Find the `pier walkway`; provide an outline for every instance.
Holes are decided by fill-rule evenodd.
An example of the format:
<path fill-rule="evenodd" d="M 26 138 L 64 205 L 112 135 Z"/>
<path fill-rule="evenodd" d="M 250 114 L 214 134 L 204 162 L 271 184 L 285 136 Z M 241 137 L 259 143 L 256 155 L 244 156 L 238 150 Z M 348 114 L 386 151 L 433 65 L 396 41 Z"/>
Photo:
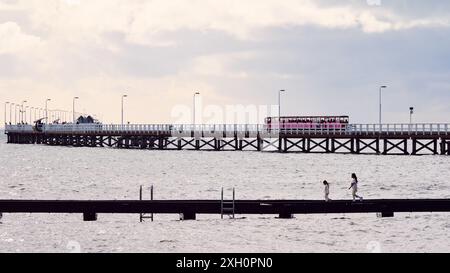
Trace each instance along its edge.
<path fill-rule="evenodd" d="M 0 213 L 78 213 L 83 214 L 85 221 L 96 221 L 98 213 L 109 214 L 142 214 L 146 213 L 159 214 L 181 214 L 183 220 L 195 220 L 197 214 L 223 214 L 223 199 L 221 200 L 155 200 L 151 201 L 135 200 L 111 200 L 93 201 L 69 200 L 65 201 L 59 200 L 0 200 Z M 331 214 L 364 213 L 377 213 L 384 217 L 393 217 L 395 212 L 450 212 L 450 199 L 421 199 L 407 200 L 403 199 L 387 200 L 372 200 L 357 201 L 341 200 L 328 202 L 315 200 L 234 200 L 233 214 L 277 215 L 285 220 L 291 218 L 296 214 Z"/>
<path fill-rule="evenodd" d="M 74 125 L 44 124 L 40 129 L 30 125 L 6 125 L 5 130 L 8 143 L 17 144 L 40 144 L 81 147 L 108 147 L 138 149 L 175 150 L 248 151 L 267 151 L 313 153 L 339 153 L 362 154 L 406 155 L 450 155 L 450 124 L 350 124 L 345 129 L 325 128 L 296 129 L 292 128 L 280 129 L 268 129 L 263 125 L 171 125 L 167 124 L 155 125 L 108 125 L 104 124 Z"/>

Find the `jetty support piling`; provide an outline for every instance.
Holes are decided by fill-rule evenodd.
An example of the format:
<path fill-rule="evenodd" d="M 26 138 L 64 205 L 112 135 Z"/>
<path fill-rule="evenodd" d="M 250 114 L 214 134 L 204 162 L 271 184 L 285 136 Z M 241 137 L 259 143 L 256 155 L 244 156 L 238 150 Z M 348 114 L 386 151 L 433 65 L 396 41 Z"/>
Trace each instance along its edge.
<path fill-rule="evenodd" d="M 281 219 L 293 219 L 294 217 L 294 215 L 292 213 L 288 212 L 283 212 L 281 213 L 280 213 L 278 218 Z"/>
<path fill-rule="evenodd" d="M 380 212 L 382 213 L 378 213 L 377 216 L 380 218 L 393 218 L 394 216 L 394 212 Z"/>
<path fill-rule="evenodd" d="M 180 220 L 183 221 L 192 220 L 196 220 L 196 213 L 192 211 L 185 211 L 181 213 L 180 214 Z"/>
<path fill-rule="evenodd" d="M 83 213 L 83 221 L 90 222 L 97 221 L 97 213 L 89 212 L 85 212 L 87 213 Z"/>

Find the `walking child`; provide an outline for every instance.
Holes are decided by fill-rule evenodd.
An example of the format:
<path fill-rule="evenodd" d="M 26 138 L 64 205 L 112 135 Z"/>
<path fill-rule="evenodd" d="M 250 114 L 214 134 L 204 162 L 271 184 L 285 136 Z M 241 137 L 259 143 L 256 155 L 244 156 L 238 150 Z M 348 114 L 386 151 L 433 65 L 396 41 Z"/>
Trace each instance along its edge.
<path fill-rule="evenodd" d="M 352 181 L 351 185 L 349 189 L 352 189 L 352 193 L 353 201 L 355 201 L 357 197 L 361 202 L 363 199 L 363 197 L 357 195 L 358 187 L 358 179 L 355 173 L 354 173 L 350 176 L 352 177 Z"/>
<path fill-rule="evenodd" d="M 324 190 L 325 200 L 327 202 L 331 201 L 331 199 L 329 199 L 330 187 L 329 183 L 325 180 L 326 181 L 323 181 L 324 186 L 325 186 Z"/>

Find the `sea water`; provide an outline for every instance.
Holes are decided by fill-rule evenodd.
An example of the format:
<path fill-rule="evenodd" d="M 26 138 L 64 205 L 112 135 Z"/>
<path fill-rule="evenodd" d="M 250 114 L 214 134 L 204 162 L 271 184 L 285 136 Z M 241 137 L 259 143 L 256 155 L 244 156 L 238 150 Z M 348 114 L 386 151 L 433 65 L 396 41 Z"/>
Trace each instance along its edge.
<path fill-rule="evenodd" d="M 148 189 L 153 184 L 155 191 L 155 199 L 220 199 L 221 187 L 225 188 L 225 198 L 231 198 L 231 188 L 236 187 L 236 199 L 323 199 L 323 179 L 331 183 L 330 199 L 351 199 L 350 176 L 354 171 L 360 179 L 359 192 L 365 199 L 380 198 L 450 198 L 450 156 L 395 156 L 316 154 L 287 154 L 252 152 L 160 151 L 138 150 L 124 150 L 105 148 L 78 148 L 6 144 L 5 135 L 0 135 L 0 199 L 28 199 L 135 200 L 139 198 L 139 186 L 144 185 L 146 199 L 150 197 Z M 0 226 L 0 252 L 450 252 L 450 213 L 397 213 L 394 218 L 377 218 L 375 214 L 351 214 L 297 215 L 293 220 L 282 220 L 269 215 L 262 216 L 237 215 L 236 219 L 220 219 L 220 215 L 198 215 L 198 221 L 180 221 L 177 215 L 155 215 L 155 221 L 139 223 L 139 215 L 117 215 L 99 214 L 98 222 L 83 222 L 81 214 L 4 214 Z"/>

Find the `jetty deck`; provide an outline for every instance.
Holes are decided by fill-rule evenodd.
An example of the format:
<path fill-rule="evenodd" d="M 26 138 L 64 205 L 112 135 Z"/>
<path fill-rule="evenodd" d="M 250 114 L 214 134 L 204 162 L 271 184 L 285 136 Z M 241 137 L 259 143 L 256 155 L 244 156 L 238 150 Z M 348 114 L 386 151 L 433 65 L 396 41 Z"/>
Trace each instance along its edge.
<path fill-rule="evenodd" d="M 327 128 L 293 129 L 267 129 L 263 124 L 249 125 L 174 125 L 170 124 L 154 125 L 136 125 L 132 124 L 122 125 L 90 124 L 43 124 L 41 128 L 30 125 L 6 125 L 7 142 L 13 144 L 42 144 L 60 146 L 89 147 L 107 147 L 131 149 L 170 150 L 200 150 L 223 151 L 268 151 L 310 153 L 339 153 L 362 154 L 403 155 L 450 155 L 450 124 L 433 124 L 350 124 L 345 129 Z"/>
<path fill-rule="evenodd" d="M 137 200 L 101 200 L 95 201 L 80 200 L 0 200 L 0 213 L 42 213 L 83 214 L 85 221 L 97 221 L 97 214 L 181 214 L 183 220 L 195 220 L 197 214 L 223 214 L 223 200 L 155 200 L 151 201 Z M 252 215 L 277 215 L 281 218 L 290 219 L 296 214 L 331 214 L 364 213 L 377 213 L 384 217 L 393 217 L 394 213 L 405 212 L 450 212 L 450 199 L 376 199 L 362 201 L 340 200 L 328 202 L 317 200 L 234 200 L 233 214 Z"/>

